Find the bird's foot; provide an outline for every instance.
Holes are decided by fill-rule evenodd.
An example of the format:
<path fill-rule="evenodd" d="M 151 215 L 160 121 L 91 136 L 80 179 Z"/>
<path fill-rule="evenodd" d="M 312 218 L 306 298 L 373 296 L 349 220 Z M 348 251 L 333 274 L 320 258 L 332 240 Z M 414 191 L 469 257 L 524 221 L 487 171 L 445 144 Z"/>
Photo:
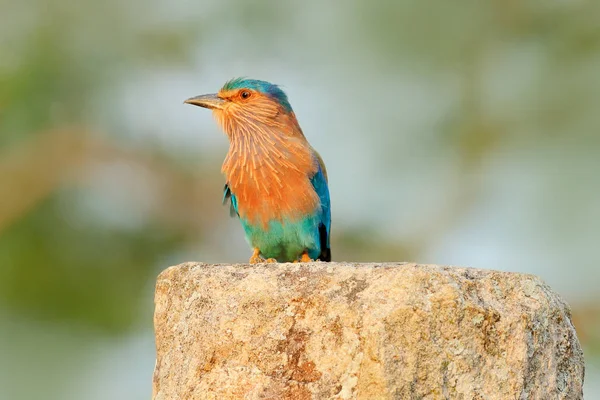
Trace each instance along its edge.
<path fill-rule="evenodd" d="M 260 255 L 260 251 L 258 248 L 254 248 L 253 251 L 253 253 L 249 260 L 249 263 L 252 264 L 256 264 L 264 262 L 263 258 Z"/>
<path fill-rule="evenodd" d="M 308 252 L 303 252 L 303 253 L 299 261 L 300 262 L 304 263 L 313 262 L 313 261 L 307 253 Z"/>
<path fill-rule="evenodd" d="M 277 263 L 277 261 L 275 258 L 271 258 L 265 259 L 260 255 L 260 251 L 258 248 L 254 248 L 252 256 L 250 258 L 249 262 L 250 264 L 269 263 Z"/>

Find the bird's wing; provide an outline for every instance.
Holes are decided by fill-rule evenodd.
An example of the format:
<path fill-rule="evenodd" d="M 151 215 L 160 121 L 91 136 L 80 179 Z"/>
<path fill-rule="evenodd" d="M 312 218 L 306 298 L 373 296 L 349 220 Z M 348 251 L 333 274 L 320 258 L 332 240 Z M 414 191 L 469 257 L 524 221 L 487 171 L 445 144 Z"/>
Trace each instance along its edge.
<path fill-rule="evenodd" d="M 323 160 L 319 153 L 316 150 L 312 149 L 312 150 L 316 157 L 319 165 L 319 167 L 322 171 L 326 182 L 328 182 L 328 178 L 326 168 Z"/>
<path fill-rule="evenodd" d="M 331 261 L 330 238 L 331 221 L 330 198 L 328 186 L 327 172 L 326 171 L 325 166 L 319 154 L 315 150 L 315 154 L 318 161 L 318 169 L 314 176 L 311 178 L 311 182 L 320 199 L 321 205 L 321 211 L 319 228 L 319 232 L 321 248 L 321 253 L 318 258 L 322 261 Z"/>
<path fill-rule="evenodd" d="M 227 183 L 224 185 L 223 194 L 223 203 L 225 205 L 229 199 L 230 201 L 230 216 L 233 217 L 239 216 L 239 214 L 237 210 L 237 200 L 235 196 L 231 191 Z"/>

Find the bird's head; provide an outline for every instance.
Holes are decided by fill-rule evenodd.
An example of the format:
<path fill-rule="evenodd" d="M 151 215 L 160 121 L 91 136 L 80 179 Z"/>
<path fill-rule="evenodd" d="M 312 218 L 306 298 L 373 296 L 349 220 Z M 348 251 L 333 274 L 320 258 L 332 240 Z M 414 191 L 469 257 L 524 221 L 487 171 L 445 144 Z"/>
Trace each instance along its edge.
<path fill-rule="evenodd" d="M 226 133 L 231 137 L 237 132 L 247 132 L 250 126 L 254 126 L 258 129 L 280 127 L 286 124 L 298 125 L 286 94 L 276 85 L 265 81 L 242 78 L 237 78 L 227 82 L 218 93 L 202 95 L 185 100 L 185 103 L 211 109 Z"/>

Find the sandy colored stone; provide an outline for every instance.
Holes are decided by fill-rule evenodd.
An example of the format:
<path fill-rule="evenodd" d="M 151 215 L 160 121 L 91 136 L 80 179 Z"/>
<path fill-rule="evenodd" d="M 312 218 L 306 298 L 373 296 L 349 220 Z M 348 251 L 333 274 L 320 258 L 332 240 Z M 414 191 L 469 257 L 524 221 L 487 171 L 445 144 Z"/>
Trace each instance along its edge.
<path fill-rule="evenodd" d="M 412 264 L 367 264 L 333 263 L 248 265 L 213 265 L 189 263 L 169 268 L 161 273 L 157 282 L 155 320 L 157 355 L 153 386 L 153 400 L 219 399 L 370 399 L 581 399 L 584 373 L 583 355 L 572 324 L 568 305 L 537 277 L 523 274 Z"/>

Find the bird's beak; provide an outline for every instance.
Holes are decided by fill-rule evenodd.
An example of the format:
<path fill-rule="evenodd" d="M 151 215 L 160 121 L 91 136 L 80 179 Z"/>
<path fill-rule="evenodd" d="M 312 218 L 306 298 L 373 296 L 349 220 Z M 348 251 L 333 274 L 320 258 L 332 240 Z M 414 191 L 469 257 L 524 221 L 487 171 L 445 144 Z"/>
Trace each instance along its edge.
<path fill-rule="evenodd" d="M 184 101 L 184 103 L 198 106 L 209 109 L 222 109 L 225 101 L 216 94 L 205 94 L 207 95 L 202 95 L 190 98 Z"/>

